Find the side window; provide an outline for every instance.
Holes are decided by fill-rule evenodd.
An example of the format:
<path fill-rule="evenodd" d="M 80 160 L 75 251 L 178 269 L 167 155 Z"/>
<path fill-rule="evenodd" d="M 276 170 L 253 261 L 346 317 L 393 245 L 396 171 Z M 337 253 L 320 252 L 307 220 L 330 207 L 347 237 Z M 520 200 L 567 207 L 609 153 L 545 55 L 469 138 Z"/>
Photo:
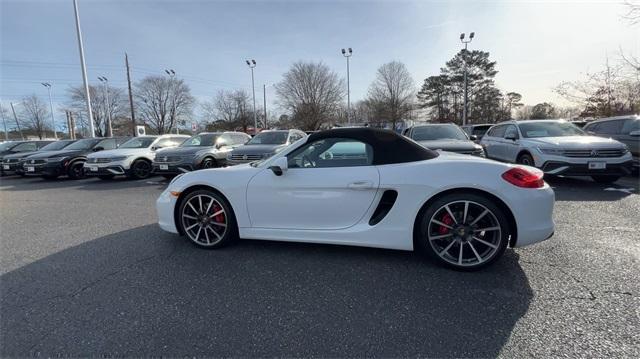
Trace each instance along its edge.
<path fill-rule="evenodd" d="M 488 135 L 492 137 L 503 137 L 506 129 L 506 126 L 504 125 L 500 125 L 495 127 L 494 127 L 489 131 Z"/>
<path fill-rule="evenodd" d="M 511 125 L 507 126 L 505 131 L 504 134 L 504 138 L 508 138 L 506 137 L 513 138 L 519 138 L 518 132 L 516 127 L 514 125 Z"/>
<path fill-rule="evenodd" d="M 612 120 L 610 121 L 606 121 L 599 123 L 595 129 L 591 130 L 597 133 L 602 134 L 619 134 L 622 126 L 622 121 L 620 120 Z"/>
<path fill-rule="evenodd" d="M 14 152 L 18 152 L 33 151 L 37 150 L 37 146 L 35 142 L 29 142 L 25 143 L 22 143 L 12 148 L 13 153 Z"/>
<path fill-rule="evenodd" d="M 622 134 L 627 135 L 634 131 L 640 131 L 640 119 L 625 119 L 621 131 Z"/>
<path fill-rule="evenodd" d="M 287 156 L 289 168 L 323 168 L 344 167 L 367 166 L 373 164 L 373 150 L 371 146 L 362 142 L 345 138 L 328 138 L 309 143 L 301 147 Z"/>
<path fill-rule="evenodd" d="M 172 147 L 174 146 L 171 141 L 171 138 L 164 138 L 155 143 L 154 147 L 161 148 Z"/>
<path fill-rule="evenodd" d="M 116 138 L 116 146 L 118 147 L 122 144 L 130 139 L 131 138 L 125 137 L 121 137 L 123 138 Z"/>
<path fill-rule="evenodd" d="M 116 147 L 116 143 L 115 139 L 106 139 L 108 140 L 101 141 L 100 147 L 101 146 L 106 150 L 115 149 Z"/>
<path fill-rule="evenodd" d="M 188 138 L 184 137 L 171 137 L 170 140 L 170 146 L 173 147 L 179 146 L 181 144 Z"/>

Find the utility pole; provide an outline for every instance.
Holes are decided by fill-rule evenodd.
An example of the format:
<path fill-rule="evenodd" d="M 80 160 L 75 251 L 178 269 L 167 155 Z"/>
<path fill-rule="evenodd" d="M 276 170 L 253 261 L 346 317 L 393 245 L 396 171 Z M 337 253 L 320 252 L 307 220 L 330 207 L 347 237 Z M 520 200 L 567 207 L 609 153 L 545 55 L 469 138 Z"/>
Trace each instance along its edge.
<path fill-rule="evenodd" d="M 51 118 L 53 129 L 54 134 L 54 138 L 57 140 L 58 139 L 56 130 L 52 104 L 51 90 L 51 86 L 52 87 L 50 83 L 42 83 L 42 85 L 48 89 L 49 100 L 50 104 Z"/>
<path fill-rule="evenodd" d="M 348 103 L 347 116 L 348 124 L 350 124 L 350 116 L 351 112 L 350 107 L 350 76 L 349 59 L 352 55 L 352 48 L 348 48 L 346 51 L 344 48 L 341 51 L 343 55 L 346 59 L 347 69 L 347 91 Z"/>
<path fill-rule="evenodd" d="M 128 91 L 130 107 L 131 114 L 132 128 L 131 126 L 133 136 L 137 135 L 136 134 L 136 124 L 134 111 L 134 107 L 132 93 L 132 89 L 130 75 L 130 71 L 127 52 L 126 54 L 125 52 L 125 60 L 127 76 L 128 87 Z"/>
<path fill-rule="evenodd" d="M 6 122 L 4 115 L 4 109 L 3 109 L 0 104 L 0 114 L 2 117 L 3 124 L 4 126 L 5 140 L 9 141 L 8 140 L 8 134 Z"/>
<path fill-rule="evenodd" d="M 110 105 L 109 98 L 109 93 L 108 80 L 106 77 L 102 76 L 103 77 L 98 77 L 99 81 L 101 81 L 104 85 L 105 99 L 106 97 L 105 105 L 105 109 L 107 116 L 108 125 L 106 126 L 107 128 L 107 137 L 112 137 L 113 135 L 112 122 Z"/>
<path fill-rule="evenodd" d="M 266 84 L 263 84 L 263 92 L 264 110 L 264 118 L 265 116 L 264 123 L 264 128 L 267 129 L 268 129 L 267 111 L 266 98 Z"/>
<path fill-rule="evenodd" d="M 466 125 L 468 96 L 468 92 L 467 69 L 467 45 L 473 40 L 474 36 L 474 32 L 470 32 L 469 40 L 464 40 L 466 34 L 462 33 L 460 36 L 460 41 L 465 45 L 463 57 L 464 61 L 464 96 L 463 113 L 462 126 Z"/>
<path fill-rule="evenodd" d="M 86 103 L 90 127 L 91 137 L 95 137 L 95 133 L 93 117 L 92 111 L 91 104 L 90 94 L 85 61 L 83 45 L 81 32 L 79 15 L 78 10 L 77 0 L 73 0 L 74 6 L 75 17 L 77 34 L 80 57 L 81 66 L 83 78 L 85 93 Z"/>
<path fill-rule="evenodd" d="M 19 123 L 15 110 L 14 106 L 12 102 L 10 102 L 10 106 L 11 106 L 14 118 L 19 132 L 22 140 L 24 140 L 24 137 L 20 127 Z"/>
<path fill-rule="evenodd" d="M 251 71 L 252 82 L 253 102 L 253 106 L 254 128 L 254 135 L 257 135 L 258 131 L 257 122 L 257 115 L 256 110 L 255 95 L 254 74 L 254 69 L 256 66 L 256 61 L 252 59 L 251 61 L 247 60 L 246 61 L 247 65 L 250 67 Z"/>
<path fill-rule="evenodd" d="M 175 103 L 176 93 L 174 92 L 171 97 L 172 97 L 171 102 L 172 100 L 170 116 L 172 121 L 175 125 L 176 129 L 176 134 L 179 134 L 179 130 L 178 125 L 179 125 L 178 120 L 176 117 L 176 110 Z M 170 77 L 170 87 L 175 90 L 175 78 L 176 74 L 174 70 L 172 69 L 165 69 L 165 73 Z M 169 132 L 170 133 L 171 132 L 171 128 L 170 127 Z"/>

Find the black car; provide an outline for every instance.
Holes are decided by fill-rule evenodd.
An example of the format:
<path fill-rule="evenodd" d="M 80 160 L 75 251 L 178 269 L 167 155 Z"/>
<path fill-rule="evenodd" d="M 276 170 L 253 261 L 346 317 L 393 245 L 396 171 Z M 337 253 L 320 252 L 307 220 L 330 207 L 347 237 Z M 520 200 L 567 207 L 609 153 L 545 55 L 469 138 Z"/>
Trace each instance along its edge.
<path fill-rule="evenodd" d="M 476 138 L 474 135 L 469 136 L 458 126 L 452 123 L 444 123 L 442 124 L 434 124 L 418 125 L 411 127 L 405 132 L 405 136 L 409 137 L 424 147 L 434 150 L 440 150 L 484 157 L 484 151 L 481 146 L 473 142 Z"/>
<path fill-rule="evenodd" d="M 153 172 L 168 177 L 178 174 L 195 170 L 200 169 L 224 166 L 226 163 L 226 157 L 232 150 L 247 143 L 251 138 L 248 134 L 241 132 L 218 132 L 214 133 L 201 133 L 190 138 L 183 142 L 180 146 L 158 150 L 153 163 Z"/>
<path fill-rule="evenodd" d="M 232 165 L 252 162 L 258 160 L 269 157 L 283 149 L 290 144 L 308 136 L 300 130 L 290 129 L 292 130 L 269 130 L 260 132 L 244 145 L 233 150 L 227 157 L 227 164 Z"/>
<path fill-rule="evenodd" d="M 11 141 L 0 144 L 0 163 L 5 156 L 22 152 L 30 152 L 37 151 L 48 144 L 54 141 L 50 140 L 37 140 L 35 141 Z"/>
<path fill-rule="evenodd" d="M 72 179 L 76 179 L 85 178 L 83 166 L 89 153 L 116 148 L 130 138 L 126 137 L 119 137 L 117 138 L 91 138 L 79 140 L 61 150 L 44 152 L 32 155 L 26 158 L 23 165 L 25 174 L 31 176 L 41 176 L 47 179 L 54 179 L 60 176 L 65 175 Z"/>
<path fill-rule="evenodd" d="M 625 144 L 632 155 L 633 159 L 632 165 L 635 172 L 640 171 L 640 116 L 635 115 L 629 116 L 622 116 L 600 119 L 586 124 L 583 129 L 589 133 L 597 136 L 611 138 L 616 140 Z"/>
<path fill-rule="evenodd" d="M 486 133 L 493 125 L 494 124 L 469 124 L 471 125 L 466 125 L 462 126 L 462 129 L 466 132 L 469 137 L 475 136 L 474 142 L 479 143 L 482 138 Z"/>
<path fill-rule="evenodd" d="M 43 152 L 53 151 L 57 151 L 62 149 L 76 141 L 74 140 L 62 140 L 58 141 L 54 141 L 48 144 L 37 151 L 26 151 L 4 156 L 2 163 L 2 174 L 7 175 L 11 174 L 24 175 L 23 164 L 27 157 L 36 154 Z"/>

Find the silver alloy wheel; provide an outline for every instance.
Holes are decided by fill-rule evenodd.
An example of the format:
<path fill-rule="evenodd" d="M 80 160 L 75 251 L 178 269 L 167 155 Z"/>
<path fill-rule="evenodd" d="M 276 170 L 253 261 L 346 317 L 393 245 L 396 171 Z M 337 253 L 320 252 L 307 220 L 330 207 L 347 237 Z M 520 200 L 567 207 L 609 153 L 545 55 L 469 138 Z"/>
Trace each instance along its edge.
<path fill-rule="evenodd" d="M 208 195 L 200 194 L 188 199 L 186 203 L 182 208 L 181 219 L 183 228 L 188 237 L 197 244 L 203 246 L 213 246 L 220 242 L 226 234 L 228 222 L 228 216 L 220 202 Z"/>
<path fill-rule="evenodd" d="M 457 200 L 446 204 L 436 210 L 429 220 L 427 231 L 429 245 L 441 259 L 456 266 L 472 267 L 484 263 L 492 258 L 499 250 L 502 239 L 502 228 L 494 213 L 483 205 L 473 201 Z"/>

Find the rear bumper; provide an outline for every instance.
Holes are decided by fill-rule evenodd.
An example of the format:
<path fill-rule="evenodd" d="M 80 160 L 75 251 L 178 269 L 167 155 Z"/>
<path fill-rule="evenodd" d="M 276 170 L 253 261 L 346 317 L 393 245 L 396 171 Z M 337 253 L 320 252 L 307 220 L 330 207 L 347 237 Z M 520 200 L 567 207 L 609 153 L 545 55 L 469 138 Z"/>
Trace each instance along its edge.
<path fill-rule="evenodd" d="M 553 211 L 555 200 L 555 194 L 551 188 L 546 183 L 543 189 L 519 189 L 525 191 L 526 201 L 518 201 L 509 205 L 515 218 L 517 227 L 517 237 L 514 247 L 521 247 L 529 245 L 549 239 L 554 233 Z"/>
<path fill-rule="evenodd" d="M 633 161 L 629 161 L 618 163 L 606 163 L 606 168 L 602 169 L 589 169 L 588 163 L 572 163 L 560 161 L 547 161 L 542 165 L 541 169 L 547 174 L 557 175 L 578 176 L 606 175 L 617 176 L 624 176 L 630 174 L 632 170 Z M 606 162 L 601 160 L 595 160 L 592 162 Z"/>

